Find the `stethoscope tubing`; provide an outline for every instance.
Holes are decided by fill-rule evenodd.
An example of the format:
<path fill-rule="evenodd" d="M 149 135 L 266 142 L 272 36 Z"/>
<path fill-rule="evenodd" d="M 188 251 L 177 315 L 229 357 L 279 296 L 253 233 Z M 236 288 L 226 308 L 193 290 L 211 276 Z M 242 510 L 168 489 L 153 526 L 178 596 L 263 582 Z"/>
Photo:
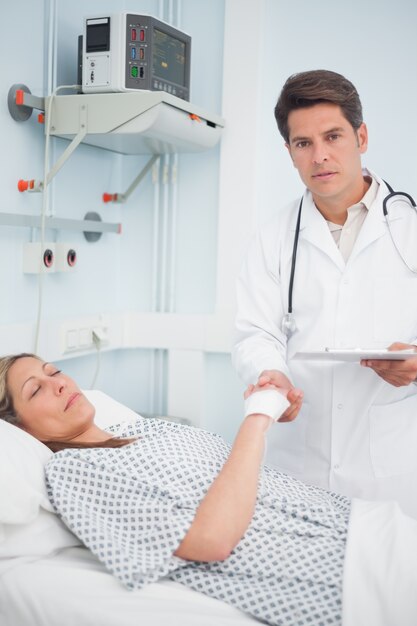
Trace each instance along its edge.
<path fill-rule="evenodd" d="M 303 200 L 302 196 L 301 198 L 299 206 L 297 219 L 294 239 L 293 246 L 290 277 L 288 297 L 288 313 L 292 315 L 292 304 L 293 286 L 295 274 L 295 269 L 300 229 Z"/>
<path fill-rule="evenodd" d="M 293 315 L 293 297 L 296 262 L 301 223 L 301 219 L 303 203 L 303 198 L 302 196 L 299 205 L 296 225 L 293 245 L 291 265 L 290 278 L 288 292 L 288 308 L 287 313 L 284 317 L 285 325 L 284 333 L 288 335 L 292 333 L 287 330 L 291 325 L 296 329 L 295 321 Z M 383 212 L 391 239 L 396 250 L 402 261 L 411 272 L 417 273 L 417 267 L 412 268 L 404 258 L 395 241 L 391 231 L 388 212 L 388 202 L 395 197 L 402 197 L 407 199 L 410 203 L 411 207 L 417 211 L 417 206 L 412 196 L 405 192 L 397 192 L 384 180 L 389 192 L 384 198 L 382 208 Z"/>

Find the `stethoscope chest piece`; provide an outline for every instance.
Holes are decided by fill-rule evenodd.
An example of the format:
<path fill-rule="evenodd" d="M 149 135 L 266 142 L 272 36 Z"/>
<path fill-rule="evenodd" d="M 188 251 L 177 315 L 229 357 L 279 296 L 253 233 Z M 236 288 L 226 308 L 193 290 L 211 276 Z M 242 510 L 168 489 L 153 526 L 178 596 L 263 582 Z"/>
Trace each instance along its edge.
<path fill-rule="evenodd" d="M 283 333 L 287 336 L 287 338 L 291 337 L 297 329 L 297 327 L 295 319 L 292 313 L 287 312 L 284 316 L 282 320 L 281 328 Z"/>

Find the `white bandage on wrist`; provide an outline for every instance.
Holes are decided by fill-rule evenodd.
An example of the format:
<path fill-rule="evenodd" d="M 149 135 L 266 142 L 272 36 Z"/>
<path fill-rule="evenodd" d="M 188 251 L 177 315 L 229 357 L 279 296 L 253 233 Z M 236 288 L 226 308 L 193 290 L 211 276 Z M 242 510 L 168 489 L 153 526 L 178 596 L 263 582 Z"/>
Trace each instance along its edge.
<path fill-rule="evenodd" d="M 278 391 L 274 389 L 266 389 L 268 390 L 258 391 L 250 395 L 245 401 L 245 417 L 252 414 L 262 414 L 270 417 L 276 422 L 290 405 L 290 402 Z"/>

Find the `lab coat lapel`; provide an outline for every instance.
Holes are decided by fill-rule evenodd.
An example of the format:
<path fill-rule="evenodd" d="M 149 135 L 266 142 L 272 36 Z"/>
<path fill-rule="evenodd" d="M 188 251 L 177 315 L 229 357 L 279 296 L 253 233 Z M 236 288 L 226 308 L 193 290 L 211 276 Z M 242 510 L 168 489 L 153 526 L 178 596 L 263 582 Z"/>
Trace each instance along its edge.
<path fill-rule="evenodd" d="M 386 234 L 387 228 L 384 216 L 383 217 L 382 204 L 383 198 L 386 191 L 385 184 L 379 186 L 379 189 L 377 195 L 369 210 L 358 236 L 349 259 L 350 262 L 354 261 L 357 256 L 367 247 L 382 236 Z"/>
<path fill-rule="evenodd" d="M 305 192 L 304 196 L 300 229 L 300 242 L 305 241 L 310 243 L 316 247 L 333 261 L 342 272 L 345 267 L 345 262 L 331 234 L 328 224 L 316 207 L 309 192 Z"/>

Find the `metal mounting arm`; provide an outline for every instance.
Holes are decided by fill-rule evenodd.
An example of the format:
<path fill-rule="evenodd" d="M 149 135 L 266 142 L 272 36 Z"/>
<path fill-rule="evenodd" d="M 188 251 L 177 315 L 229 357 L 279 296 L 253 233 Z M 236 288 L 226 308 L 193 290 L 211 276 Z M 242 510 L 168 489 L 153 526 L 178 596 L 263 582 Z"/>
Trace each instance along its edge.
<path fill-rule="evenodd" d="M 88 131 L 87 120 L 87 106 L 82 104 L 79 108 L 79 113 L 80 125 L 78 133 L 73 138 L 65 150 L 47 174 L 47 184 L 49 184 L 52 179 L 58 172 L 85 137 Z"/>
<path fill-rule="evenodd" d="M 26 85 L 20 84 L 15 84 L 10 87 L 8 95 L 8 106 L 10 114 L 15 121 L 26 121 L 31 115 L 34 108 L 45 112 L 47 103 L 49 108 L 47 113 L 51 116 L 51 109 L 53 101 L 53 95 L 46 103 L 45 98 L 38 97 L 31 94 L 30 90 Z M 79 104 L 79 129 L 65 150 L 48 172 L 46 176 L 46 184 L 49 184 L 54 177 L 86 136 L 88 131 L 87 118 L 87 105 Z M 43 191 L 44 181 L 32 179 L 34 180 L 19 180 L 18 185 L 19 191 L 36 191 L 40 192 Z"/>
<path fill-rule="evenodd" d="M 11 117 L 16 121 L 26 121 L 31 115 L 34 108 L 44 112 L 45 108 L 45 102 L 44 98 L 32 95 L 30 90 L 25 84 L 15 84 L 10 87 L 8 94 L 8 107 Z"/>
<path fill-rule="evenodd" d="M 103 202 L 124 203 L 146 175 L 160 155 L 153 155 L 144 167 L 136 177 L 128 188 L 125 193 L 116 193 L 112 194 L 108 193 L 103 193 Z"/>

